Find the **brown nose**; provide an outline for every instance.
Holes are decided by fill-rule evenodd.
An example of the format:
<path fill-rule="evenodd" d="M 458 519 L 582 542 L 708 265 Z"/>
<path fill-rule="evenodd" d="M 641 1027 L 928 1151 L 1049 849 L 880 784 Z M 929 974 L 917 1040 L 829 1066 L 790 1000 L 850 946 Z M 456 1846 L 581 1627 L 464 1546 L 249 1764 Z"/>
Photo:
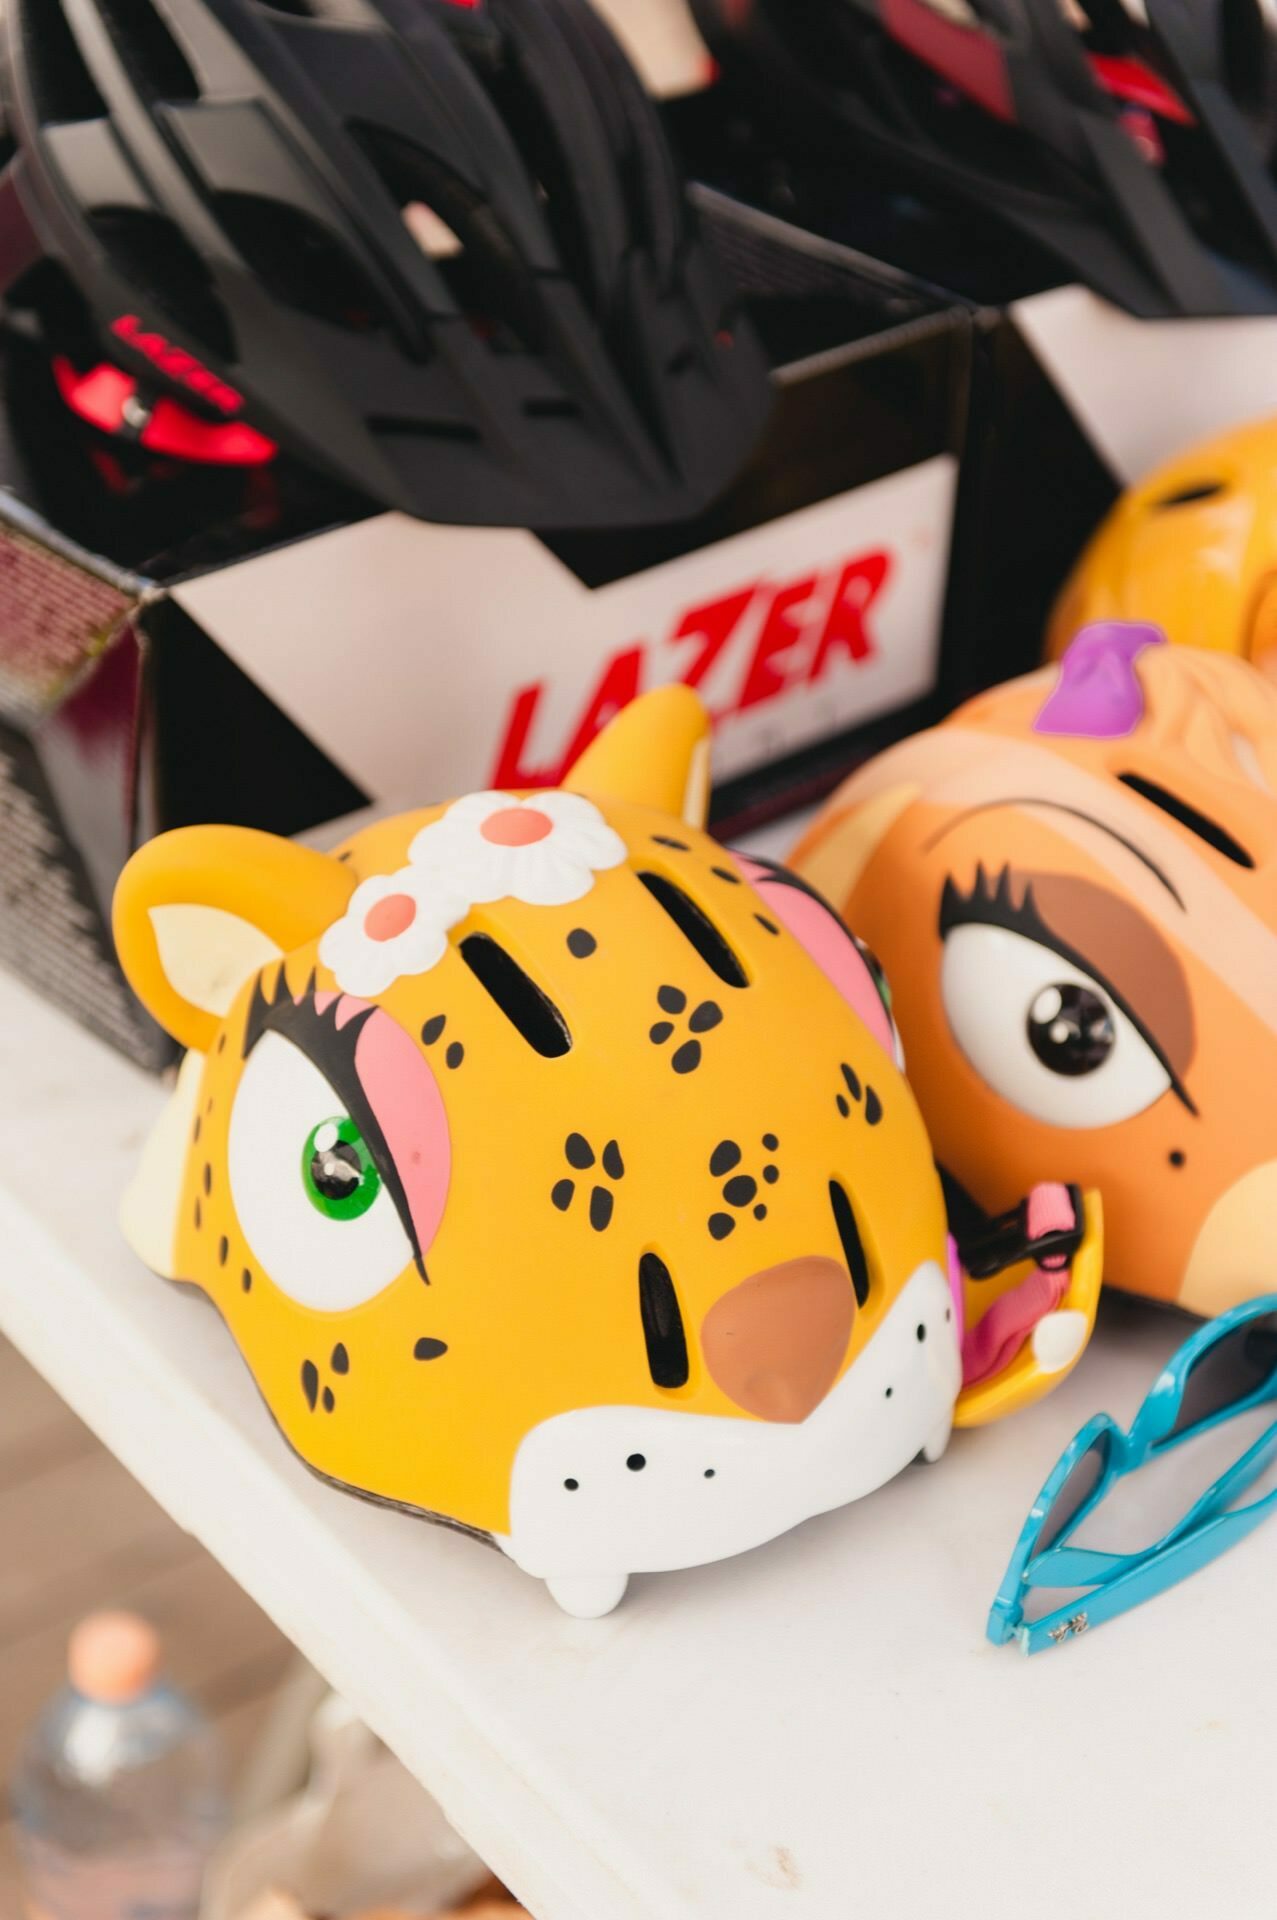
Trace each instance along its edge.
<path fill-rule="evenodd" d="M 799 1423 L 821 1402 L 836 1379 L 850 1336 L 855 1307 L 847 1270 L 832 1258 L 813 1256 L 793 1259 L 750 1276 L 717 1301 L 706 1315 L 702 1328 L 702 1351 L 714 1381 L 738 1406 L 766 1420 Z"/>

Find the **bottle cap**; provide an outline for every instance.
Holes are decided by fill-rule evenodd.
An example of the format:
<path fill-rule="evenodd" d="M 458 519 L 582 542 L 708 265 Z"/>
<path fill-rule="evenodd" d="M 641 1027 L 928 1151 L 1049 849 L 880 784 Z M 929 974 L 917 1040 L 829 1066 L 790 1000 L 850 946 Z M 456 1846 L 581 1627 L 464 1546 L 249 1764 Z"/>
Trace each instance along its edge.
<path fill-rule="evenodd" d="M 68 1672 L 72 1686 L 88 1699 L 104 1704 L 126 1704 L 143 1696 L 155 1681 L 160 1665 L 160 1643 L 154 1628 L 137 1614 L 121 1612 L 98 1612 L 82 1619 L 71 1633 L 68 1648 Z"/>

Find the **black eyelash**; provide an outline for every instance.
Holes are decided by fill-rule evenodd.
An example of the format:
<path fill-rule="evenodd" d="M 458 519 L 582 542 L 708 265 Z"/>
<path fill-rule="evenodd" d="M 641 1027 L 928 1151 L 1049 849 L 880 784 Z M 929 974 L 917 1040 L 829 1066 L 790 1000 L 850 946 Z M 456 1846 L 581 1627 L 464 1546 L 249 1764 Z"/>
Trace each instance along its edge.
<path fill-rule="evenodd" d="M 1167 1073 L 1173 1093 L 1195 1118 L 1199 1111 L 1156 1039 L 1125 998 L 1085 956 L 1068 944 L 1044 921 L 1037 906 L 1031 882 L 1025 882 L 1022 897 L 1016 901 L 1012 889 L 1012 872 L 1006 864 L 992 882 L 982 863 L 977 866 L 975 881 L 969 893 L 964 894 L 951 877 L 946 877 L 941 900 L 938 929 L 942 941 L 958 926 L 981 924 L 1014 932 L 1053 952 L 1095 980 L 1136 1029 Z"/>
<path fill-rule="evenodd" d="M 309 1059 L 332 1085 L 364 1139 L 409 1240 L 418 1274 L 426 1285 L 429 1280 L 399 1173 L 379 1122 L 360 1081 L 354 1060 L 359 1036 L 375 1008 L 356 1013 L 339 1027 L 336 1018 L 343 996 L 337 993 L 322 1011 L 315 998 L 316 976 L 313 970 L 299 998 L 290 993 L 282 964 L 268 990 L 265 970 L 257 976 L 245 1028 L 243 1055 L 246 1059 L 266 1032 L 278 1033 Z"/>

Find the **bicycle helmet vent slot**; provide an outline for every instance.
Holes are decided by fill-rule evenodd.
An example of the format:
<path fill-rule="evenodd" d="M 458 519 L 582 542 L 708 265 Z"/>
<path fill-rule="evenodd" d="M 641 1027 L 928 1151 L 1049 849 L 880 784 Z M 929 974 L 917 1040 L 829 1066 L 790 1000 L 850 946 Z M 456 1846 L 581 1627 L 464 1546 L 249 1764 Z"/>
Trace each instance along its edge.
<path fill-rule="evenodd" d="M 669 1268 L 657 1254 L 648 1251 L 639 1262 L 640 1310 L 651 1379 L 656 1387 L 670 1390 L 681 1388 L 687 1384 L 690 1372 L 684 1323 Z"/>
<path fill-rule="evenodd" d="M 870 1293 L 870 1278 L 868 1262 L 850 1199 L 841 1183 L 832 1179 L 829 1184 L 830 1199 L 835 1221 L 858 1306 L 864 1308 Z"/>
<path fill-rule="evenodd" d="M 254 195 L 229 193 L 216 196 L 215 206 L 219 221 L 237 251 L 274 297 L 297 310 L 354 334 L 369 334 L 392 326 L 382 301 L 353 257 L 317 222 L 295 207 Z"/>
<path fill-rule="evenodd" d="M 90 210 L 85 217 L 96 239 L 107 253 L 117 273 L 149 303 L 213 355 L 227 362 L 235 360 L 236 350 L 230 323 L 216 292 L 210 272 L 175 224 L 158 214 L 133 208 L 105 206 Z"/>
<path fill-rule="evenodd" d="M 201 91 L 195 75 L 185 55 L 152 0 L 101 0 L 100 10 L 120 58 L 138 90 L 153 101 L 192 102 L 200 98 Z"/>
<path fill-rule="evenodd" d="M 25 35 L 28 75 L 37 114 L 42 122 L 56 125 L 107 117 L 107 107 L 89 72 L 59 0 L 24 0 L 20 16 Z"/>
<path fill-rule="evenodd" d="M 545 1058 L 561 1057 L 571 1049 L 572 1037 L 562 1013 L 507 950 L 487 934 L 473 934 L 460 941 L 460 955 L 490 998 L 533 1050 Z"/>
<path fill-rule="evenodd" d="M 644 871 L 637 876 L 688 942 L 723 983 L 740 989 L 748 984 L 748 978 L 739 960 L 723 935 L 706 914 L 682 889 L 659 873 Z"/>

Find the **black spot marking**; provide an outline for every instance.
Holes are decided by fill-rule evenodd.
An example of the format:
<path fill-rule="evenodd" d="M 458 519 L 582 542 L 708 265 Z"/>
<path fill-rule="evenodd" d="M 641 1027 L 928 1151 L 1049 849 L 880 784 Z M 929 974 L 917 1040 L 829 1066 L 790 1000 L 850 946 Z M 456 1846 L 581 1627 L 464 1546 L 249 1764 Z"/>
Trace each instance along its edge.
<path fill-rule="evenodd" d="M 655 834 L 651 836 L 654 843 L 676 850 L 687 852 L 691 851 L 690 845 L 674 837 L 659 834 Z"/>
<path fill-rule="evenodd" d="M 734 1229 L 736 1222 L 730 1215 L 720 1212 L 716 1212 L 709 1217 L 708 1226 L 711 1237 L 718 1241 L 727 1237 Z"/>
<path fill-rule="evenodd" d="M 567 947 L 573 957 L 582 958 L 591 956 L 597 950 L 597 940 L 587 929 L 578 928 L 571 930 L 567 936 Z"/>
<path fill-rule="evenodd" d="M 670 1037 L 674 1030 L 671 1021 L 658 1021 L 650 1028 L 649 1037 L 654 1044 L 660 1045 L 665 1043 Z"/>
<path fill-rule="evenodd" d="M 552 1203 L 556 1209 L 562 1212 L 567 1210 L 573 1198 L 575 1189 L 574 1183 L 571 1179 L 565 1178 L 554 1184 L 551 1195 Z"/>
<path fill-rule="evenodd" d="M 769 1163 L 762 1168 L 762 1179 L 769 1185 L 773 1185 L 779 1180 L 779 1170 L 777 1166 Z"/>
<path fill-rule="evenodd" d="M 746 1206 L 754 1200 L 757 1193 L 757 1182 L 748 1174 L 740 1174 L 727 1181 L 723 1189 L 723 1197 L 731 1205 L 738 1208 Z"/>
<path fill-rule="evenodd" d="M 844 1062 L 840 1064 L 842 1075 L 852 1099 L 859 1102 L 862 1096 L 862 1088 L 860 1080 L 850 1065 Z"/>
<path fill-rule="evenodd" d="M 766 1204 L 760 1203 L 753 1208 L 754 1218 L 759 1221 L 765 1220 L 768 1210 Z"/>
<path fill-rule="evenodd" d="M 769 1152 L 775 1152 L 779 1146 L 779 1141 L 777 1136 L 771 1132 L 763 1134 L 761 1143 L 765 1150 Z"/>
<path fill-rule="evenodd" d="M 672 1057 L 671 1063 L 675 1072 L 681 1074 L 686 1074 L 695 1070 L 700 1064 L 702 1052 L 699 1040 L 690 1040 L 678 1048 Z"/>
<path fill-rule="evenodd" d="M 424 1023 L 421 1029 L 421 1038 L 426 1047 L 435 1044 L 443 1032 L 446 1024 L 446 1014 L 434 1015 Z"/>
<path fill-rule="evenodd" d="M 1169 1153 L 1168 1157 L 1170 1165 L 1176 1168 L 1180 1168 L 1184 1166 L 1186 1162 L 1186 1156 L 1183 1150 L 1175 1149 Z"/>
<path fill-rule="evenodd" d="M 890 1399 L 893 1395 L 894 1389 L 890 1386 L 888 1386 L 885 1391 L 885 1398 Z"/>
<path fill-rule="evenodd" d="M 309 1408 L 314 1411 L 318 1397 L 319 1379 L 317 1368 L 311 1360 L 305 1360 L 301 1370 L 301 1378 L 303 1390 Z"/>
<path fill-rule="evenodd" d="M 331 1357 L 331 1365 L 334 1372 L 340 1375 L 346 1375 L 350 1369 L 349 1355 L 344 1343 L 339 1342 L 334 1347 Z"/>
<path fill-rule="evenodd" d="M 567 1138 L 565 1144 L 565 1155 L 570 1166 L 578 1170 L 587 1170 L 595 1164 L 595 1155 L 584 1135 L 574 1131 Z"/>
<path fill-rule="evenodd" d="M 640 1453 L 635 1453 L 628 1456 L 626 1463 L 628 1469 L 633 1472 L 643 1471 L 647 1464 L 645 1456 Z"/>
<path fill-rule="evenodd" d="M 598 1232 L 604 1231 L 610 1223 L 613 1214 L 614 1200 L 609 1189 L 596 1185 L 590 1194 L 589 1217 L 592 1228 Z"/>
<path fill-rule="evenodd" d="M 197 1197 L 194 1204 L 194 1225 L 197 1231 L 201 1229 L 202 1225 L 202 1209 L 200 1199 Z"/>
<path fill-rule="evenodd" d="M 335 857 L 342 862 L 348 862 L 352 857 L 352 850 L 346 849 L 337 853 Z"/>
<path fill-rule="evenodd" d="M 605 1171 L 611 1179 L 616 1180 L 623 1178 L 625 1170 L 621 1153 L 617 1141 L 613 1139 L 607 1142 L 602 1153 L 602 1164 Z"/>
<path fill-rule="evenodd" d="M 563 1484 L 566 1491 L 574 1492 L 579 1489 L 579 1482 L 574 1478 L 566 1478 Z"/>
<path fill-rule="evenodd" d="M 219 1236 L 217 1255 L 219 1265 L 224 1266 L 227 1260 L 229 1251 L 229 1242 L 226 1235 Z"/>
<path fill-rule="evenodd" d="M 227 1037 L 224 1031 L 218 1037 L 216 1050 L 218 1054 L 224 1053 Z"/>
<path fill-rule="evenodd" d="M 919 1343 L 925 1342 L 927 1335 L 927 1329 L 924 1323 L 919 1323 L 916 1328 L 916 1338 Z"/>
<path fill-rule="evenodd" d="M 689 1018 L 689 1028 L 691 1032 L 697 1034 L 710 1031 L 719 1025 L 723 1017 L 722 1011 L 718 1004 L 711 1001 L 705 1001 L 696 1007 Z"/>
<path fill-rule="evenodd" d="M 709 1171 L 716 1178 L 721 1178 L 728 1174 L 739 1164 L 741 1157 L 741 1149 L 735 1141 L 726 1138 L 716 1146 L 709 1160 Z"/>
<path fill-rule="evenodd" d="M 717 877 L 730 884 L 736 885 L 740 884 L 740 877 L 734 872 L 724 867 L 711 867 L 711 872 Z"/>
<path fill-rule="evenodd" d="M 666 1013 L 681 1014 L 686 1006 L 687 996 L 682 990 L 670 985 L 662 985 L 658 990 L 657 999 L 660 1006 Z"/>
<path fill-rule="evenodd" d="M 873 1088 L 869 1085 L 866 1089 L 864 1110 L 866 1123 L 873 1128 L 881 1121 L 883 1110 L 881 1101 Z"/>
<path fill-rule="evenodd" d="M 712 1468 L 704 1470 L 704 1476 L 707 1480 L 716 1477 L 716 1470 Z"/>
<path fill-rule="evenodd" d="M 193 1140 L 195 1144 L 199 1142 L 202 1129 L 202 1117 L 197 1115 L 195 1120 L 193 1132 Z"/>
<path fill-rule="evenodd" d="M 246 1268 L 242 1270 L 241 1281 L 242 1290 L 246 1293 L 251 1291 L 253 1283 L 253 1277 L 250 1269 Z"/>
<path fill-rule="evenodd" d="M 212 1171 L 211 1164 L 205 1163 L 202 1173 L 202 1184 L 205 1197 L 211 1193 L 212 1181 Z"/>
<path fill-rule="evenodd" d="M 836 1104 L 839 1112 L 845 1118 L 849 1116 L 850 1110 L 850 1105 L 845 1095 L 840 1092 L 836 1096 Z"/>
<path fill-rule="evenodd" d="M 771 935 L 778 936 L 780 930 L 778 925 L 768 917 L 760 913 L 755 913 L 755 918 L 758 924 Z"/>
<path fill-rule="evenodd" d="M 448 1350 L 447 1343 L 435 1338 L 423 1337 L 416 1340 L 413 1351 L 414 1358 L 420 1361 L 431 1361 L 444 1355 Z"/>
<path fill-rule="evenodd" d="M 333 1391 L 330 1386 L 324 1386 L 322 1397 L 322 1402 L 325 1412 L 330 1413 L 334 1410 L 335 1404 L 335 1397 Z"/>
<path fill-rule="evenodd" d="M 446 1064 L 449 1069 L 457 1069 L 464 1059 L 464 1047 L 462 1043 L 455 1041 L 450 1043 L 446 1051 L 445 1058 Z"/>

